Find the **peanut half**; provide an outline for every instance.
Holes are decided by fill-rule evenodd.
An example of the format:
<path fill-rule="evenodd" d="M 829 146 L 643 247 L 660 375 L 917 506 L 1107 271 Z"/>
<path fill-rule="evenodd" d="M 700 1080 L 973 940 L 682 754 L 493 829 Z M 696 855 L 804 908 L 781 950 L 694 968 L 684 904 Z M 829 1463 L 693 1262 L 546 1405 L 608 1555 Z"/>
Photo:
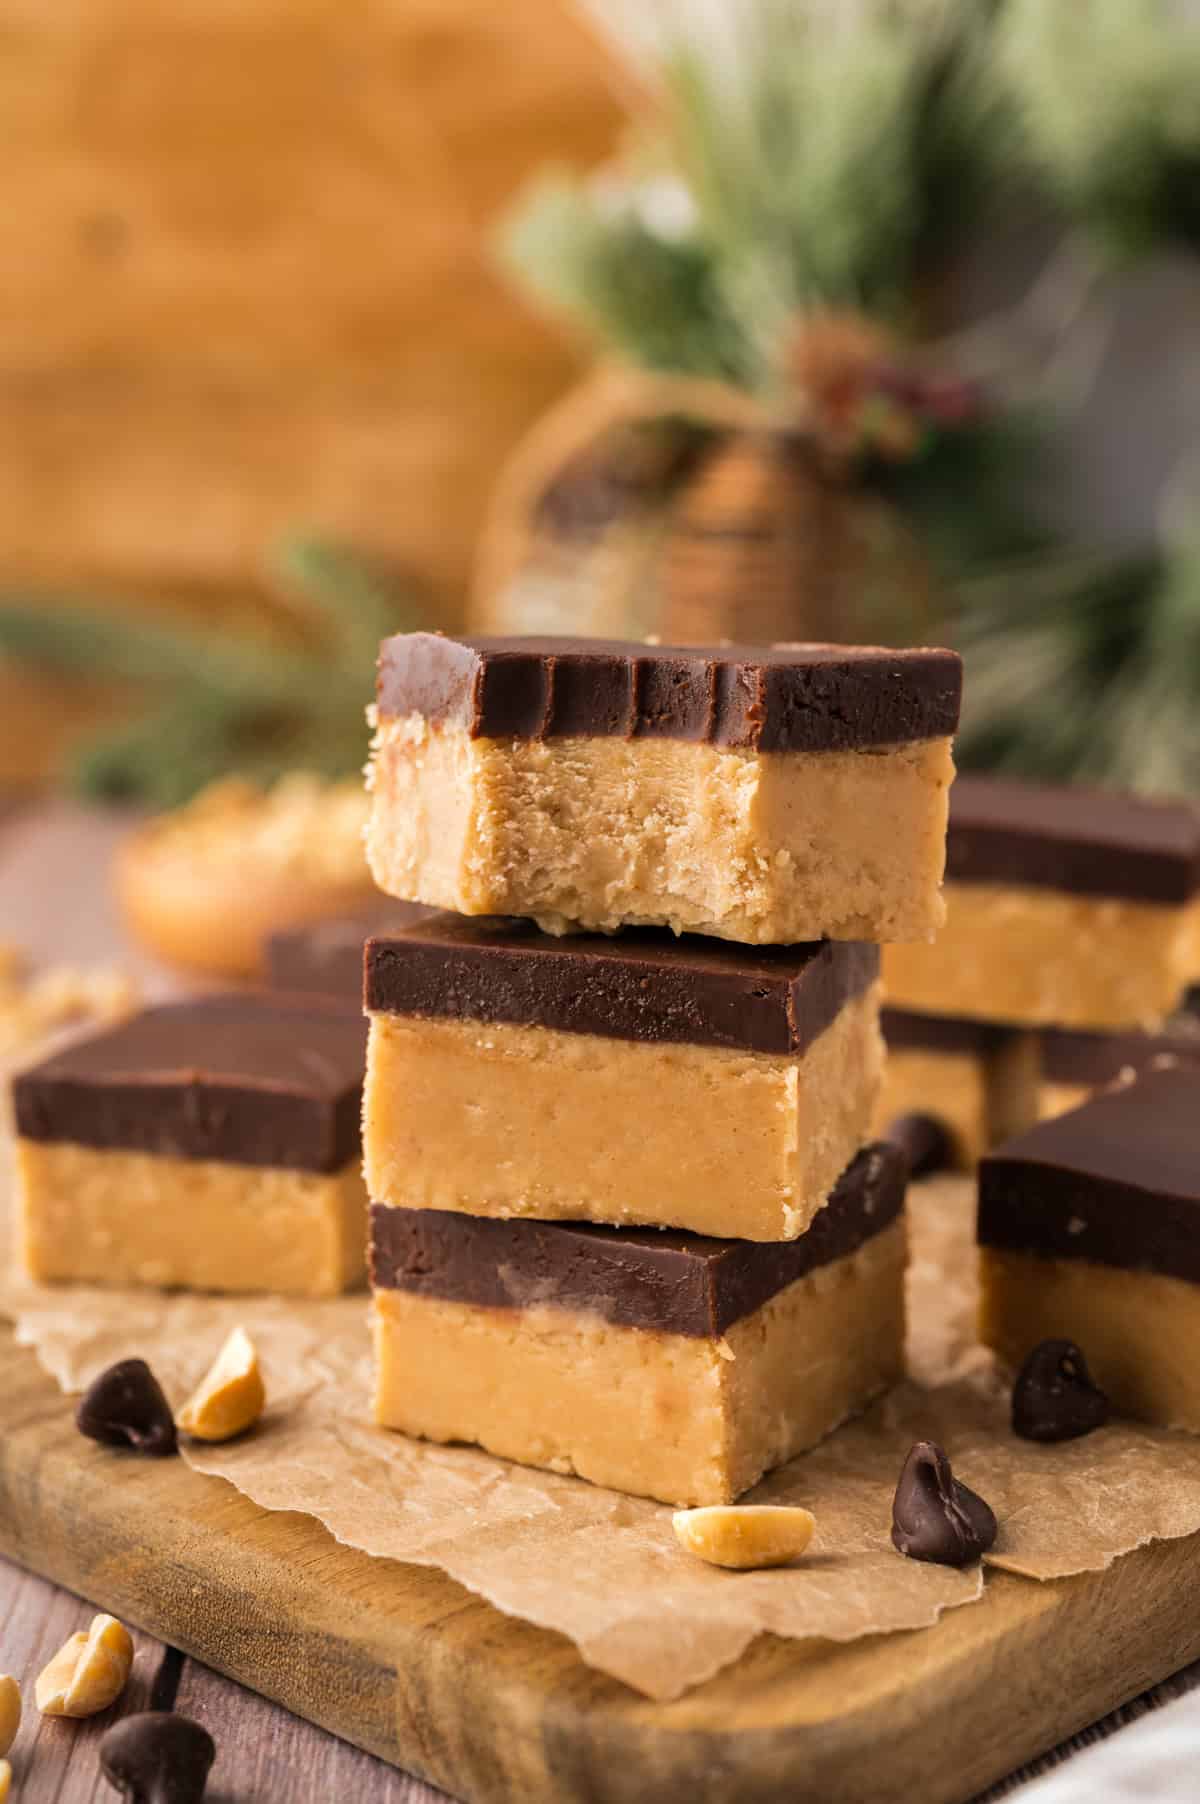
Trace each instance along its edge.
<path fill-rule="evenodd" d="M 688 1552 L 712 1565 L 741 1570 L 782 1566 L 804 1553 L 814 1532 L 815 1522 L 809 1510 L 796 1506 L 746 1505 L 719 1505 L 676 1511 L 672 1519 L 677 1541 Z"/>
<path fill-rule="evenodd" d="M 134 1652 L 130 1634 L 118 1620 L 108 1614 L 95 1615 L 88 1631 L 74 1634 L 37 1677 L 34 1696 L 42 1714 L 80 1718 L 93 1715 L 109 1707 L 122 1692 L 131 1670 Z"/>
<path fill-rule="evenodd" d="M 223 1442 L 245 1431 L 259 1418 L 265 1405 L 265 1390 L 255 1347 L 244 1329 L 239 1326 L 227 1337 L 212 1366 L 195 1391 L 178 1413 L 177 1426 L 194 1439 L 209 1442 Z"/>
<path fill-rule="evenodd" d="M 0 1804 L 4 1804 L 9 1797 L 12 1778 L 12 1767 L 7 1759 L 0 1759 Z"/>
<path fill-rule="evenodd" d="M 16 1737 L 21 1719 L 22 1707 L 20 1688 L 16 1680 L 8 1675 L 1 1675 L 0 1680 L 0 1757 L 7 1755 Z"/>

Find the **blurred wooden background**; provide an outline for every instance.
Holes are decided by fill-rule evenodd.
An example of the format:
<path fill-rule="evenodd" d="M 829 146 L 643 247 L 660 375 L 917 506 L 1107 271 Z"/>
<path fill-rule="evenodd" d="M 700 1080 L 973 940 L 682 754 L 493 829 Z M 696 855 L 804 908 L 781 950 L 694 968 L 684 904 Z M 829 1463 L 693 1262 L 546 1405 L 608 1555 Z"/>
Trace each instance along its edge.
<path fill-rule="evenodd" d="M 299 525 L 344 536 L 416 571 L 446 622 L 459 611 L 477 522 L 496 466 L 515 437 L 577 371 L 576 353 L 518 301 L 489 261 L 492 223 L 526 175 L 550 158 L 590 164 L 610 151 L 621 121 L 620 76 L 568 0 L 1 0 L 0 22 L 0 588 L 129 595 L 211 616 L 264 607 L 263 552 L 282 530 Z M 0 671 L 0 776 L 13 773 L 61 700 L 57 684 L 18 682 Z M 111 698 L 73 696 L 75 710 L 107 711 Z"/>

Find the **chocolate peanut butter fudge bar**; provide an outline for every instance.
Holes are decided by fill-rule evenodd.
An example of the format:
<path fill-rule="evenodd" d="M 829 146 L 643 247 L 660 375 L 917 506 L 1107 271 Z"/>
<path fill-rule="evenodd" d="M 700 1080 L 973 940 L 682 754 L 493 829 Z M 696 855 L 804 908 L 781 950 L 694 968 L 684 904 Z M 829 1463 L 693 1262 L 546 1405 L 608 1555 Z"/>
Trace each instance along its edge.
<path fill-rule="evenodd" d="M 385 640 L 380 660 L 368 856 L 378 884 L 390 894 L 475 914 L 503 913 L 533 917 L 548 931 L 658 925 L 756 944 L 816 940 L 926 940 L 940 925 L 947 792 L 953 775 L 950 741 L 958 720 L 962 667 L 955 653 L 816 646 L 679 648 L 569 639 L 453 639 L 414 633 Z"/>
<path fill-rule="evenodd" d="M 986 1158 L 980 1166 L 978 1231 L 982 1283 L 981 1338 L 1016 1367 L 1043 1338 L 1069 1338 L 1085 1348 L 1094 1379 L 1121 1413 L 1159 1424 L 1200 1430 L 1200 1071 L 1183 1066 L 1150 1072 L 1030 1131 Z"/>
<path fill-rule="evenodd" d="M 1173 1017 L 1167 1029 L 1160 1033 L 1090 1033 L 1079 1030 L 1045 1029 L 1038 1037 L 1039 1090 L 1038 1115 L 1046 1119 L 1080 1106 L 1096 1091 L 1127 1077 L 1161 1065 L 1200 1065 L 1200 1017 L 1180 1013 Z"/>
<path fill-rule="evenodd" d="M 372 1207 L 372 1272 L 377 1373 L 375 1412 L 378 1423 L 434 1440 L 474 1442 L 498 1454 L 681 1506 L 732 1501 L 772 1467 L 814 1443 L 897 1379 L 903 1364 L 904 1167 L 898 1151 L 881 1145 L 859 1154 L 806 1234 L 789 1244 L 759 1245 L 682 1233 L 483 1219 L 425 1210 Z"/>
<path fill-rule="evenodd" d="M 399 932 L 437 910 L 389 899 L 361 912 L 277 932 L 268 938 L 265 955 L 267 984 L 274 989 L 326 995 L 341 999 L 349 1007 L 361 1009 L 365 942 L 372 936 Z"/>
<path fill-rule="evenodd" d="M 653 930 L 632 930 L 619 936 L 547 936 L 528 922 L 438 914 L 396 936 L 368 941 L 365 984 L 370 1031 L 364 1113 L 365 1172 L 375 1202 L 499 1217 L 522 1216 L 669 1227 L 768 1242 L 801 1235 L 868 1134 L 884 1052 L 878 1026 L 878 947 L 850 942 L 754 949 Z"/>
<path fill-rule="evenodd" d="M 938 1122 L 948 1135 L 955 1167 L 972 1167 L 989 1147 L 1028 1126 L 1037 1118 L 1038 1078 L 1036 1039 L 1033 1035 L 963 1018 L 931 1016 L 885 1007 L 880 1018 L 887 1050 L 882 1089 L 875 1116 L 875 1131 L 884 1136 L 897 1118 L 923 1114 Z"/>
<path fill-rule="evenodd" d="M 341 1291 L 361 1278 L 365 1262 L 367 1198 L 360 1171 L 360 1111 L 366 1035 L 361 1018 L 330 1004 L 249 995 L 210 998 L 159 1007 L 57 1053 L 14 1080 L 20 1251 L 32 1279 L 322 1295 Z"/>
<path fill-rule="evenodd" d="M 1074 788 L 1046 788 L 983 778 L 964 778 L 955 784 L 950 811 L 946 872 L 947 921 L 934 947 L 890 947 L 883 958 L 887 1000 L 903 1009 L 1010 1023 L 1096 1029 L 1158 1026 L 1200 968 L 1200 813 L 1184 805 Z"/>

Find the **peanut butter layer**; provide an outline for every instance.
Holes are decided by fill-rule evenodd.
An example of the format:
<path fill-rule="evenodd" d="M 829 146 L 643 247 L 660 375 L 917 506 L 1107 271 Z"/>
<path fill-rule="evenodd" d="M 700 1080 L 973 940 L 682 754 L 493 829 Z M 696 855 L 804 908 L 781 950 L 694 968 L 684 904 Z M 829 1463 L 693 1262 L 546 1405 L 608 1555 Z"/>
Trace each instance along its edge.
<path fill-rule="evenodd" d="M 518 1309 L 488 1307 L 400 1290 L 378 1290 L 373 1301 L 376 1362 L 375 1417 L 379 1424 L 438 1441 L 468 1441 L 513 1460 L 583 1477 L 599 1484 L 683 1506 L 732 1501 L 775 1465 L 810 1446 L 896 1380 L 902 1370 L 904 1229 L 901 1219 L 850 1254 L 806 1274 L 713 1338 L 614 1324 L 598 1312 L 534 1303 Z"/>
<path fill-rule="evenodd" d="M 931 1116 L 949 1135 L 954 1162 L 959 1169 L 972 1168 L 992 1145 L 1032 1124 L 1037 1115 L 1037 1059 L 1033 1037 L 968 1021 L 910 1015 L 885 1008 L 882 1019 L 887 1051 L 883 1084 L 872 1131 L 883 1136 L 899 1118 L 911 1115 Z"/>
<path fill-rule="evenodd" d="M 1120 1414 L 1167 1427 L 1200 1430 L 1200 1283 L 1154 1272 L 1115 1268 L 1082 1259 L 1051 1259 L 993 1248 L 982 1248 L 980 1338 L 1015 1369 L 1041 1339 L 1069 1337 L 1085 1350 L 1090 1372 Z"/>
<path fill-rule="evenodd" d="M 932 739 L 890 748 L 770 753 L 667 739 L 570 738 L 543 740 L 472 738 L 464 729 L 413 715 L 380 723 L 374 751 L 368 855 L 377 883 L 388 893 L 470 914 L 529 915 L 550 933 L 580 927 L 608 932 L 630 925 L 656 925 L 754 944 L 834 940 L 926 940 L 940 927 L 947 793 L 954 773 L 949 739 Z"/>
<path fill-rule="evenodd" d="M 335 1172 L 314 1172 L 18 1138 L 16 1149 L 19 1257 L 28 1276 L 38 1282 L 64 1281 L 232 1292 L 262 1291 L 307 1296 L 332 1295 L 359 1282 L 365 1266 L 367 1199 L 357 1156 Z"/>
<path fill-rule="evenodd" d="M 905 1049 L 888 1051 L 881 1095 L 875 1111 L 872 1132 L 885 1136 L 894 1124 L 908 1115 L 931 1116 L 949 1135 L 953 1168 L 962 1170 L 972 1167 L 991 1143 L 984 1063 L 972 1055 Z"/>
<path fill-rule="evenodd" d="M 1157 1026 L 1170 1013 L 1200 963 L 1200 909 L 1195 902 L 1169 904 L 1082 895 L 1020 885 L 1015 876 L 1009 882 L 946 883 L 946 921 L 934 946 L 893 945 L 883 948 L 884 985 L 889 1005 L 917 1012 L 1033 1026 L 1108 1029 Z"/>
<path fill-rule="evenodd" d="M 799 1054 L 753 1052 L 720 1046 L 616 1038 L 507 1023 L 375 1013 L 371 1019 L 364 1107 L 364 1158 L 369 1194 L 380 1203 L 493 1216 L 676 1227 L 703 1234 L 767 1241 L 790 1240 L 803 1233 L 868 1134 L 883 1067 L 876 984 L 845 1003 L 827 1027 Z"/>
<path fill-rule="evenodd" d="M 1093 1095 L 1092 1085 L 1057 1083 L 1044 1080 L 1039 1084 L 1038 1097 L 1038 1120 L 1048 1120 L 1079 1107 Z"/>

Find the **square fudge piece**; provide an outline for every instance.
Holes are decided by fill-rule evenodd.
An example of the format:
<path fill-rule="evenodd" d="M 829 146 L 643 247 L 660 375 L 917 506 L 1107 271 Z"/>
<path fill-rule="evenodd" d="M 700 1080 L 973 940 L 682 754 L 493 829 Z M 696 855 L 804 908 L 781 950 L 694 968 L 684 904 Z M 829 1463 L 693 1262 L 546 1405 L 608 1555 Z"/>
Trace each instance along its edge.
<path fill-rule="evenodd" d="M 1038 1115 L 1037 1045 L 1035 1035 L 962 1018 L 929 1016 L 885 1007 L 880 1018 L 887 1051 L 882 1090 L 875 1117 L 875 1132 L 884 1138 L 900 1119 L 923 1115 L 940 1130 L 945 1140 L 945 1163 L 956 1169 L 972 1168 L 991 1146 L 1031 1125 Z"/>
<path fill-rule="evenodd" d="M 980 1169 L 978 1230 L 982 1283 L 981 1338 L 1015 1367 L 1043 1337 L 1068 1337 L 1082 1346 L 1094 1376 L 1121 1413 L 1161 1425 L 1200 1430 L 1200 1070 L 1183 1066 L 1152 1071 L 1030 1131 L 983 1160 Z"/>
<path fill-rule="evenodd" d="M 438 1441 L 471 1441 L 497 1454 L 681 1506 L 733 1501 L 766 1471 L 813 1444 L 899 1378 L 904 1361 L 904 1164 L 896 1149 L 878 1146 L 860 1153 L 805 1236 L 789 1244 L 761 1245 L 668 1232 L 491 1220 L 427 1211 L 372 1207 L 372 1272 L 377 1373 L 374 1413 L 379 1424 Z"/>
<path fill-rule="evenodd" d="M 153 1008 L 106 1032 L 73 1044 L 14 1079 L 20 1253 L 30 1278 L 227 1291 L 270 1291 L 314 1296 L 339 1292 L 360 1280 L 365 1267 L 367 1199 L 360 1168 L 360 1114 L 366 1032 L 361 1018 L 329 1004 L 248 995 L 213 997 Z"/>
<path fill-rule="evenodd" d="M 1015 1024 L 1093 1029 L 1159 1026 L 1200 968 L 1200 813 L 1189 806 L 1076 788 L 1047 788 L 984 778 L 961 778 L 952 793 L 946 867 L 947 921 L 934 947 L 896 946 L 883 954 L 887 1001 L 902 1009 Z"/>
<path fill-rule="evenodd" d="M 368 855 L 376 880 L 387 893 L 472 914 L 532 916 L 548 932 L 655 924 L 750 943 L 792 943 L 820 939 L 929 940 L 942 921 L 941 883 L 951 751 L 961 691 L 961 660 L 948 650 L 894 651 L 821 645 L 685 648 L 567 639 L 450 639 L 415 633 L 386 640 L 381 650 Z"/>
<path fill-rule="evenodd" d="M 884 1055 L 878 1023 L 878 948 L 860 943 L 752 949 L 645 929 L 616 936 L 547 936 L 527 922 L 438 914 L 396 936 L 368 941 L 365 985 L 370 1031 L 364 1113 L 364 1157 L 368 1189 L 374 1202 L 498 1217 L 519 1216 L 683 1228 L 699 1233 L 775 1242 L 801 1235 L 868 1134 Z"/>

